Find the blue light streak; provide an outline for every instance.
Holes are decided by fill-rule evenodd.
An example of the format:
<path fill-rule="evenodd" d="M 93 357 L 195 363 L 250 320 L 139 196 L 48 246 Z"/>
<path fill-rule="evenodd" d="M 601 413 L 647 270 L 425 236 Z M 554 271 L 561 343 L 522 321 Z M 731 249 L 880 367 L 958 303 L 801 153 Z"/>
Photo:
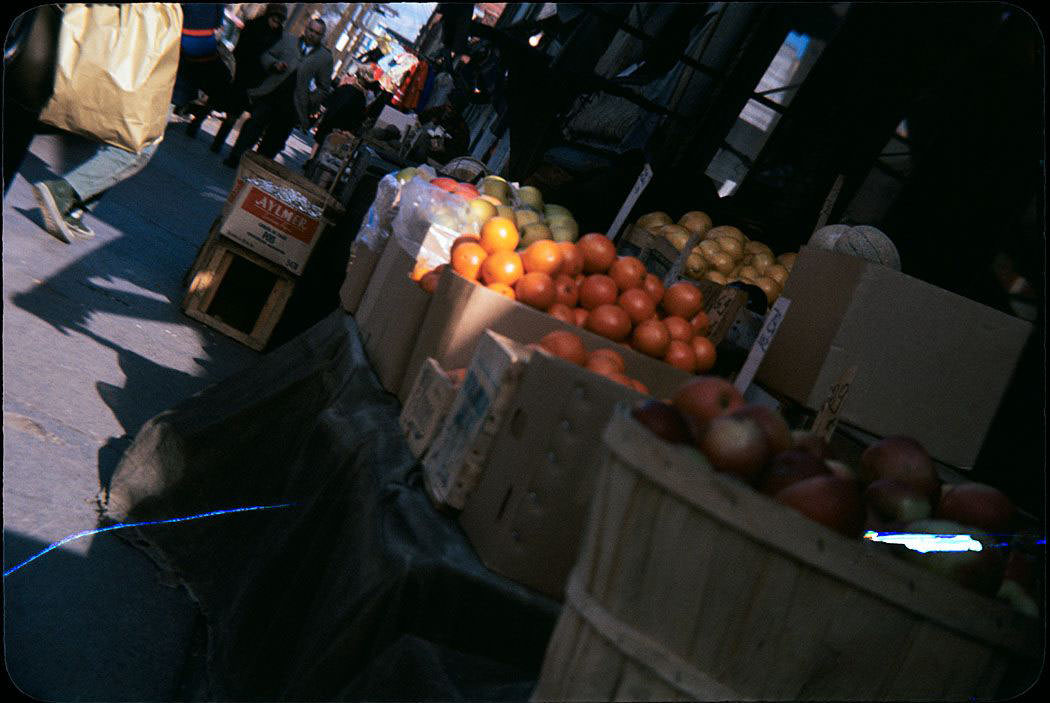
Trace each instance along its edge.
<path fill-rule="evenodd" d="M 296 503 L 280 504 L 218 510 L 195 515 L 161 520 L 130 523 L 120 523 L 106 527 L 87 530 L 74 534 L 54 543 L 28 559 L 2 573 L 4 578 L 44 555 L 66 544 L 84 537 L 120 529 L 153 525 L 170 524 L 236 513 L 291 507 Z"/>
<path fill-rule="evenodd" d="M 878 542 L 900 544 L 911 550 L 922 553 L 935 552 L 945 552 L 982 551 L 983 545 L 969 535 L 963 534 L 930 534 L 868 531 L 863 535 L 864 539 Z"/>

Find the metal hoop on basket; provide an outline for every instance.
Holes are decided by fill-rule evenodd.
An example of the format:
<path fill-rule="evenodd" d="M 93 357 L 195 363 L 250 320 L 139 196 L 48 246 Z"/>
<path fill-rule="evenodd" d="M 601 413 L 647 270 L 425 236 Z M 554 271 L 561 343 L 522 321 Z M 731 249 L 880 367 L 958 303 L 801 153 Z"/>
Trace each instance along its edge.
<path fill-rule="evenodd" d="M 453 159 L 438 169 L 440 173 L 464 182 L 473 182 L 484 176 L 491 175 L 491 173 L 484 163 L 472 157 L 462 156 Z"/>

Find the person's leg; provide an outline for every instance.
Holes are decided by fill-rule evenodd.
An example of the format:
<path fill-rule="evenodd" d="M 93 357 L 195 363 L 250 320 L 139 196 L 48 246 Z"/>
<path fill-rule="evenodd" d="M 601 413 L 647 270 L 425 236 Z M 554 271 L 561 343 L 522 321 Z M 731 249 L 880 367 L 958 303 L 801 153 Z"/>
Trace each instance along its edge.
<path fill-rule="evenodd" d="M 224 145 L 230 133 L 243 113 L 248 107 L 248 100 L 241 90 L 235 86 L 231 89 L 234 91 L 227 105 L 221 106 L 225 111 L 225 116 L 213 140 L 210 150 L 215 153 L 219 153 Z"/>
<path fill-rule="evenodd" d="M 295 126 L 296 116 L 294 109 L 285 108 L 276 113 L 268 126 L 258 149 L 259 153 L 270 159 L 274 159 L 283 149 L 287 140 Z"/>
<path fill-rule="evenodd" d="M 63 177 L 75 191 L 81 202 L 90 200 L 141 171 L 153 156 L 159 146 L 157 141 L 136 154 L 110 145 L 101 145 L 95 155 Z"/>
<path fill-rule="evenodd" d="M 107 144 L 99 145 L 94 155 L 82 164 L 58 179 L 34 184 L 34 191 L 47 231 L 63 241 L 70 242 L 74 239 L 88 239 L 95 235 L 82 221 L 83 212 L 94 208 L 103 193 L 113 186 L 136 174 L 144 168 L 160 145 L 156 142 L 137 154 Z"/>
<path fill-rule="evenodd" d="M 215 153 L 220 153 L 235 125 L 243 113 L 242 109 L 228 110 L 215 135 L 209 150 Z"/>
<path fill-rule="evenodd" d="M 273 106 L 267 101 L 261 101 L 251 106 L 252 115 L 242 127 L 228 157 L 223 161 L 224 165 L 235 168 L 239 165 L 240 159 L 244 152 L 253 147 L 266 130 L 274 115 Z"/>

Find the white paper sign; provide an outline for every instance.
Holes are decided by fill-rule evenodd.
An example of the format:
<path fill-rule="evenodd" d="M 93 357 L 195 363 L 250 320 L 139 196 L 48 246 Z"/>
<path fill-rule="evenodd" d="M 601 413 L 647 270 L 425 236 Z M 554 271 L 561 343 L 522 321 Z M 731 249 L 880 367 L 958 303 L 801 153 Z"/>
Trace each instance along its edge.
<path fill-rule="evenodd" d="M 779 297 L 767 314 L 761 330 L 741 370 L 734 381 L 734 386 L 742 395 L 751 383 L 781 324 L 791 303 L 790 299 Z"/>
<path fill-rule="evenodd" d="M 642 171 L 607 233 L 607 237 L 615 240 L 621 227 L 640 196 L 651 180 L 653 173 L 651 166 L 647 162 Z"/>

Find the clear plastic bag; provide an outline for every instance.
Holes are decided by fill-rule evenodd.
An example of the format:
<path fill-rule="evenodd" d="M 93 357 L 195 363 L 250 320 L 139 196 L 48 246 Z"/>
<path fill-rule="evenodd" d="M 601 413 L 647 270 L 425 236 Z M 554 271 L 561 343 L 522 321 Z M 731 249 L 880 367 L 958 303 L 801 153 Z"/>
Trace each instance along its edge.
<path fill-rule="evenodd" d="M 404 186 L 395 173 L 385 175 L 378 184 L 375 198 L 364 219 L 356 239 L 374 251 L 380 251 L 383 245 L 391 235 L 393 224 L 399 209 L 402 190 Z M 416 169 L 428 179 L 437 176 L 432 168 L 424 165 Z"/>
<path fill-rule="evenodd" d="M 479 233 L 478 223 L 473 219 L 467 202 L 463 197 L 445 191 L 416 176 L 402 187 L 399 206 L 392 227 L 394 236 L 399 245 L 412 256 L 429 267 L 433 268 L 450 260 L 452 243 L 464 233 Z"/>

